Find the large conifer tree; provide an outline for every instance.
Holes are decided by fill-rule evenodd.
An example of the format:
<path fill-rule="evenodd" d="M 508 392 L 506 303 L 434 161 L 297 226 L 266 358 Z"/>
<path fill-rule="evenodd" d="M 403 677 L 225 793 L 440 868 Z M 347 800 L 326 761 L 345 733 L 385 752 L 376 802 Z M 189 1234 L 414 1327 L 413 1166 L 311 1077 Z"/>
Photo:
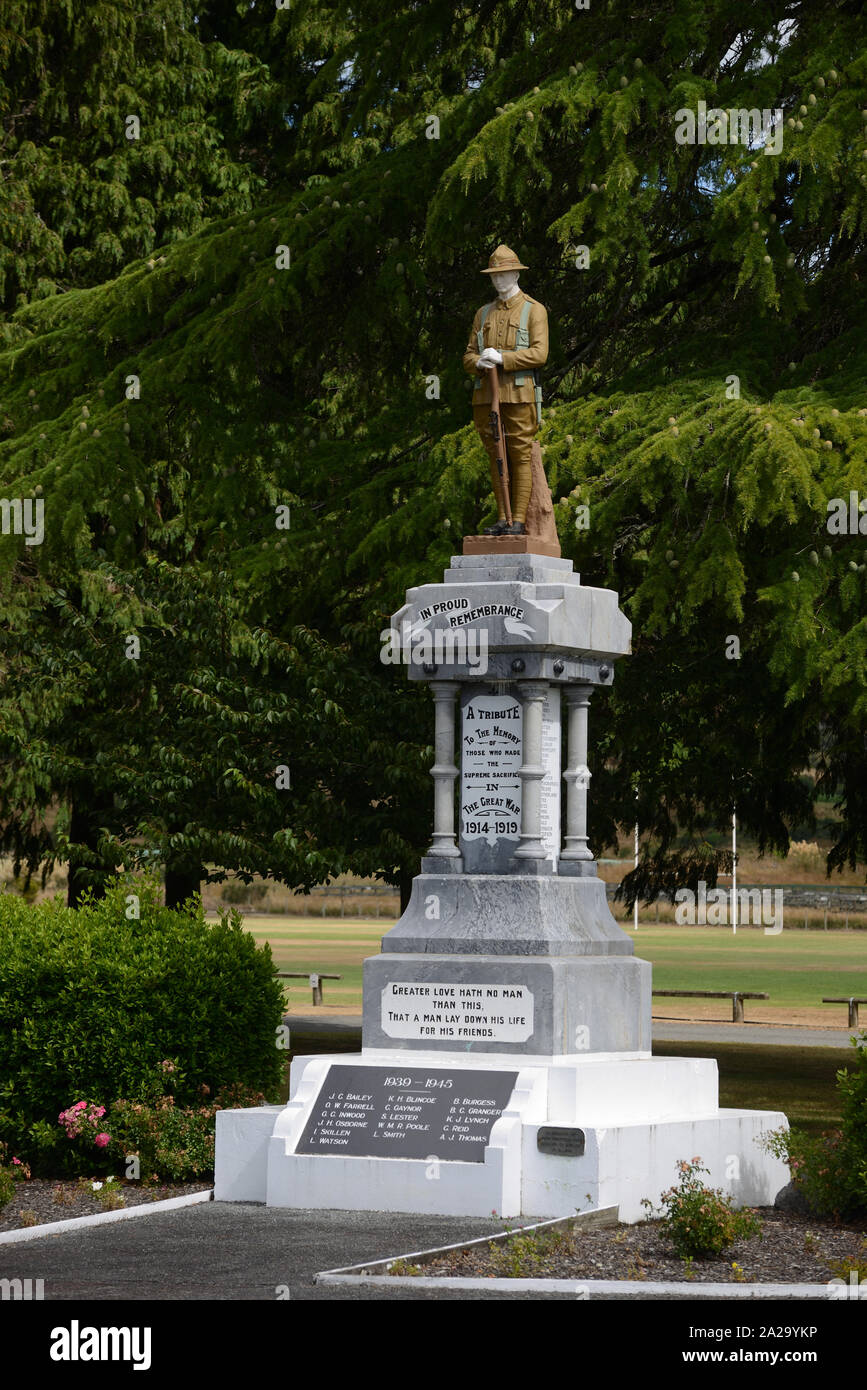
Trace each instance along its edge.
<path fill-rule="evenodd" d="M 506 240 L 533 269 L 521 282 L 548 307 L 553 332 L 543 442 L 564 548 L 588 582 L 615 586 L 635 628 L 635 656 L 621 664 L 613 694 L 594 703 L 592 828 L 598 847 L 633 816 L 635 782 L 651 854 L 643 880 L 672 882 L 675 832 L 724 823 L 735 800 L 743 827 L 780 850 L 821 787 L 838 796 L 843 815 L 831 863 L 867 858 L 864 535 L 828 533 L 827 501 L 867 493 L 865 301 L 867 50 L 859 5 L 679 0 L 645 11 L 619 0 L 582 11 L 545 3 L 353 5 L 299 4 L 178 8 L 159 121 L 143 125 L 133 159 L 114 104 L 115 175 L 129 195 L 162 207 L 153 246 L 130 230 L 120 271 L 100 258 L 98 222 L 74 234 L 45 193 L 49 153 L 29 194 L 14 98 L 4 97 L 4 127 L 17 161 L 3 188 L 23 219 L 7 273 L 0 478 L 6 496 L 43 496 L 47 534 L 41 547 L 2 537 L 4 810 L 5 837 L 36 864 L 53 849 L 42 814 L 54 796 L 75 807 L 75 776 L 95 766 L 82 857 L 105 872 L 142 835 L 192 880 L 205 862 L 312 882 L 331 869 L 381 870 L 406 882 L 428 833 L 429 710 L 423 696 L 379 662 L 379 634 L 408 584 L 432 577 L 487 512 L 486 462 L 472 430 L 460 358 L 492 245 Z M 168 635 L 179 586 L 186 602 L 235 627 L 235 652 L 194 640 L 145 674 L 156 719 L 142 720 L 139 687 L 112 676 L 139 602 Z M 782 111 L 782 146 L 677 142 L 678 111 L 707 108 Z M 209 158 L 158 169 L 173 124 L 170 104 L 185 73 L 214 131 Z M 291 709 L 292 793 L 275 799 L 271 764 L 279 750 L 243 707 L 248 692 L 262 714 Z M 238 800 L 221 804 L 221 761 L 202 756 L 230 723 Z M 45 291 L 38 217 L 68 274 Z M 32 50 L 17 49 L 14 95 L 41 90 Z M 75 691 L 74 661 L 109 642 L 113 654 Z M 186 772 L 158 787 L 153 769 L 164 758 Z M 23 692 L 34 687 L 55 705 L 50 721 Z M 274 529 L 278 505 L 291 508 L 291 529 Z M 226 197 L 209 195 L 220 158 Z M 183 221 L 188 190 L 199 218 Z"/>

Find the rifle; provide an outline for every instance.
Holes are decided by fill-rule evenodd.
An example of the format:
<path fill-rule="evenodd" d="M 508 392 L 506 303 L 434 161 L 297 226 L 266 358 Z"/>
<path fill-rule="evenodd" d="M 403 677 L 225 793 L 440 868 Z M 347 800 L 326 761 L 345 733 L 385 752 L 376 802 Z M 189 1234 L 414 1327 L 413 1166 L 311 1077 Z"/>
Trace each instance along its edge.
<path fill-rule="evenodd" d="M 511 527 L 513 522 L 510 499 L 510 484 L 505 433 L 502 427 L 500 412 L 498 369 L 494 367 L 489 370 L 492 394 L 490 420 L 491 433 L 497 449 L 496 465 L 499 476 L 507 523 Z"/>

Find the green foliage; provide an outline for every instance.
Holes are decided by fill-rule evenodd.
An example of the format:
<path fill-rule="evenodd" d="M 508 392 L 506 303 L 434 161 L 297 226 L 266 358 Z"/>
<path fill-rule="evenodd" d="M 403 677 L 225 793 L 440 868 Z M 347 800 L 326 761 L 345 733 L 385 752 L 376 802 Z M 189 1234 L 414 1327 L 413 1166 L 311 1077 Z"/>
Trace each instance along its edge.
<path fill-rule="evenodd" d="M 135 883 L 141 914 L 138 920 L 126 917 L 128 885 L 120 883 L 103 898 L 74 912 L 54 900 L 30 909 L 18 900 L 0 895 L 0 1120 L 4 1137 L 12 1138 L 22 1154 L 48 1165 L 72 1147 L 57 1122 L 57 1115 L 76 1099 L 95 1100 L 109 1108 L 112 1101 L 152 1099 L 152 1076 L 166 1058 L 177 1058 L 174 1099 L 179 1108 L 201 1103 L 202 1085 L 215 1095 L 221 1087 L 238 1083 L 271 1093 L 279 1082 L 282 1067 L 274 1036 L 282 1014 L 282 994 L 267 947 L 257 947 L 233 912 L 215 924 L 206 923 L 199 902 L 178 913 L 159 906 L 156 883 Z"/>
<path fill-rule="evenodd" d="M 704 1185 L 698 1174 L 708 1172 L 697 1157 L 689 1161 L 678 1161 L 679 1183 L 662 1194 L 662 1226 L 680 1257 L 706 1258 L 719 1255 L 736 1241 L 760 1234 L 761 1226 L 755 1214 L 749 1210 L 734 1211 L 730 1200 L 721 1189 L 711 1189 Z M 653 1215 L 653 1206 L 649 1199 L 643 1200 L 649 1216 Z"/>
<path fill-rule="evenodd" d="M 789 1164 L 793 1184 L 801 1192 L 813 1214 L 838 1220 L 858 1218 L 867 1214 L 867 1031 L 850 1040 L 856 1050 L 853 1068 L 837 1071 L 837 1088 L 841 1103 L 841 1127 L 818 1135 L 810 1134 L 796 1128 L 774 1132 L 765 1140 L 768 1150 Z"/>
<path fill-rule="evenodd" d="M 112 1139 L 111 1151 L 120 1163 L 135 1155 L 140 1159 L 142 1175 L 151 1180 L 155 1178 L 176 1181 L 192 1180 L 212 1173 L 214 1166 L 214 1106 L 175 1107 L 172 1096 L 167 1096 L 152 1104 L 120 1100 L 113 1103 L 109 1110 L 109 1122 Z"/>
<path fill-rule="evenodd" d="M 838 1072 L 838 1088 L 841 1098 L 842 1131 L 849 1148 L 854 1171 L 853 1180 L 857 1200 L 861 1212 L 867 1213 L 867 1030 L 850 1040 L 855 1049 L 855 1065 L 851 1070 L 845 1069 Z"/>
<path fill-rule="evenodd" d="M 11 1201 L 14 1195 L 16 1181 L 17 1182 L 31 1177 L 31 1171 L 28 1165 L 24 1163 L 16 1156 L 9 1156 L 9 1146 L 0 1139 L 0 1211 Z"/>
<path fill-rule="evenodd" d="M 103 1182 L 85 1178 L 80 1178 L 78 1184 L 79 1191 L 84 1195 L 90 1198 L 95 1198 L 106 1211 L 116 1210 L 124 1208 L 126 1204 L 121 1183 L 113 1176 L 109 1176 Z"/>
<path fill-rule="evenodd" d="M 860 1245 L 860 1253 L 847 1256 L 835 1261 L 829 1261 L 828 1267 L 831 1274 L 835 1277 L 843 1280 L 847 1283 L 851 1283 L 850 1274 L 856 1273 L 858 1284 L 867 1284 L 867 1238 L 863 1238 Z"/>
<path fill-rule="evenodd" d="M 541 1259 L 538 1238 L 534 1235 L 528 1236 L 514 1236 L 502 1243 L 490 1243 L 489 1248 L 489 1261 L 492 1272 L 499 1277 L 518 1278 L 533 1277 L 538 1269 Z"/>
<path fill-rule="evenodd" d="M 497 1277 L 516 1278 L 531 1278 L 537 1276 L 545 1260 L 576 1254 L 574 1230 L 555 1229 L 531 1232 L 525 1235 L 516 1234 L 501 1242 L 491 1242 L 488 1247 L 489 1264 L 491 1272 Z"/>
<path fill-rule="evenodd" d="M 0 122 L 3 132 L 4 167 L 0 203 L 5 232 L 0 253 L 0 303 L 8 308 L 81 286 L 97 284 L 120 273 L 128 262 L 195 232 L 212 217 L 248 208 L 253 194 L 265 184 L 237 154 L 238 137 L 251 122 L 242 102 L 262 90 L 265 73 L 253 55 L 201 40 L 194 21 L 198 8 L 184 0 L 159 0 L 149 5 L 120 5 L 103 0 L 83 6 L 35 0 L 13 0 L 5 5 L 0 40 Z M 137 134 L 129 123 L 131 115 L 141 123 Z"/>
<path fill-rule="evenodd" d="M 140 1089 L 138 1100 L 116 1100 L 110 1106 L 106 1123 L 112 1139 L 106 1154 L 125 1166 L 132 1156 L 138 1158 L 142 1181 L 149 1182 L 164 1180 L 183 1182 L 210 1176 L 214 1169 L 215 1117 L 219 1109 L 256 1106 L 264 1101 L 264 1093 L 242 1082 L 222 1087 L 214 1098 L 208 1099 L 210 1088 L 204 1083 L 199 1088 L 199 1104 L 183 1107 L 175 1104 L 174 1092 L 189 1093 L 185 1075 L 174 1060 L 165 1059 Z"/>
<path fill-rule="evenodd" d="M 615 587 L 634 626 L 634 653 L 593 706 L 591 837 L 599 850 L 639 813 L 658 885 L 674 884 L 679 830 L 700 846 L 705 826 L 724 824 L 736 797 L 740 827 L 764 848 L 785 851 L 791 824 L 808 825 L 815 794 L 833 796 L 841 810 L 829 868 L 867 859 L 866 640 L 864 535 L 828 535 L 826 507 L 867 477 L 865 24 L 857 7 L 819 0 L 797 14 L 770 4 L 733 29 L 730 0 L 703 0 L 640 11 L 620 0 L 581 11 L 545 0 L 458 8 L 444 0 L 290 5 L 93 4 L 85 18 L 42 0 L 18 0 L 0 43 L 5 280 L 0 352 L 0 491 L 46 501 L 44 545 L 1 536 L 0 752 L 9 767 L 0 814 L 4 847 L 35 871 L 62 850 L 93 885 L 141 847 L 193 878 L 208 865 L 310 884 L 346 869 L 406 882 L 429 833 L 430 709 L 422 693 L 379 662 L 379 635 L 409 586 L 431 578 L 491 512 L 484 453 L 472 429 L 460 357 L 473 311 L 489 291 L 478 271 L 502 239 L 532 267 L 521 282 L 548 307 L 552 331 L 543 440 L 563 548 L 588 583 Z M 783 110 L 783 148 L 769 155 L 743 144 L 677 144 L 675 112 L 701 100 L 721 108 Z M 268 785 L 275 753 L 299 774 L 299 796 L 279 798 Z M 146 632 L 137 688 L 120 639 Z M 200 595 L 203 631 L 172 627 L 172 605 L 191 611 Z M 128 142 L 118 125 L 141 106 L 141 140 Z M 292 504 L 291 532 L 274 534 L 275 504 Z M 67 841 L 54 831 L 55 803 L 71 818 Z M 577 503 L 590 506 L 590 530 L 575 531 Z M 426 399 L 428 375 L 440 377 L 440 399 Z M 589 247 L 589 269 L 576 269 L 576 246 Z M 277 246 L 291 248 L 291 266 L 276 268 Z M 742 655 L 725 657 L 734 632 Z"/>
<path fill-rule="evenodd" d="M 795 1127 L 790 1130 L 775 1131 L 766 1137 L 767 1150 L 789 1164 L 793 1185 L 802 1193 L 811 1214 L 840 1221 L 858 1213 L 859 1204 L 855 1188 L 857 1177 L 849 1147 L 840 1129 L 811 1134 Z"/>

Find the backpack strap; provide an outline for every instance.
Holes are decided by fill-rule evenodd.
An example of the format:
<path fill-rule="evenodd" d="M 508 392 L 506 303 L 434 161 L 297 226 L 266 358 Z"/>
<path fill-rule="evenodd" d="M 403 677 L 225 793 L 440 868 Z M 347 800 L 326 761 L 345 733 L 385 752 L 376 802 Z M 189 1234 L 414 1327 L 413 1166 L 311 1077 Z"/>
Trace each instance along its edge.
<path fill-rule="evenodd" d="M 480 324 L 477 333 L 477 344 L 479 355 L 481 355 L 484 349 L 483 332 L 485 321 L 490 311 L 494 306 L 495 301 L 493 301 L 482 308 Z M 477 376 L 473 387 L 474 391 L 482 389 L 483 379 Z"/>
<path fill-rule="evenodd" d="M 519 324 L 516 330 L 515 350 L 529 346 L 529 338 L 528 325 L 530 313 L 532 306 L 532 302 L 528 297 L 523 305 Z M 526 378 L 525 372 L 519 371 L 514 374 L 514 385 L 519 386 L 524 385 Z"/>

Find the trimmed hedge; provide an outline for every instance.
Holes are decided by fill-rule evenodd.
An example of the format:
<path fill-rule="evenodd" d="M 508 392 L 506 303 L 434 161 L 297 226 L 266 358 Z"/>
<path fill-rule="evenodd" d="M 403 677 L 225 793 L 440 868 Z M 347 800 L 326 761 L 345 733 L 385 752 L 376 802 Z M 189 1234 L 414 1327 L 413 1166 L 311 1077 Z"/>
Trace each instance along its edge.
<path fill-rule="evenodd" d="M 113 886 L 105 899 L 71 910 L 58 899 L 30 907 L 16 897 L 0 894 L 0 1139 L 10 1139 L 22 1157 L 58 1156 L 69 1143 L 56 1120 L 60 1111 L 79 1099 L 108 1105 L 116 1099 L 143 1099 L 162 1060 L 173 1058 L 184 1081 L 174 1092 L 177 1106 L 201 1104 L 204 1084 L 214 1097 L 221 1087 L 235 1084 L 273 1094 L 280 1083 L 285 1055 L 278 1051 L 275 1034 L 283 1013 L 282 992 L 268 946 L 257 946 L 236 912 L 224 913 L 217 924 L 206 923 L 200 902 L 177 912 L 161 906 L 159 885 L 151 880 Z M 129 893 L 138 895 L 140 918 L 127 918 Z"/>

